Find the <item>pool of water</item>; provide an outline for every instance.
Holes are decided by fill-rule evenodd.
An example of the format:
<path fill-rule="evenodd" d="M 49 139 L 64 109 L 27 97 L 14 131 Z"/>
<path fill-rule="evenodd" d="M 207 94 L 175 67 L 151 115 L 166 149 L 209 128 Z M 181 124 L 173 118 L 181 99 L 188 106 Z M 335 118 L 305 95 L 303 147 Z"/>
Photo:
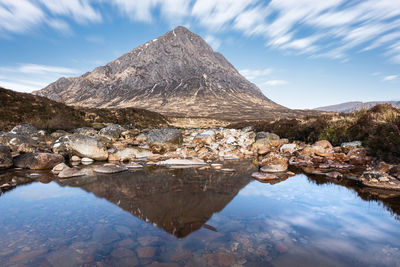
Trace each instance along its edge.
<path fill-rule="evenodd" d="M 103 175 L 59 181 L 50 179 L 19 186 L 0 195 L 0 266 L 238 266 L 400 266 L 400 223 L 399 219 L 400 199 L 398 193 L 373 191 L 350 184 L 334 184 L 327 180 L 299 175 L 273 184 L 261 183 L 249 178 L 255 167 L 249 163 L 235 163 L 236 173 L 225 173 L 192 169 L 177 170 L 149 169 L 113 175 Z"/>

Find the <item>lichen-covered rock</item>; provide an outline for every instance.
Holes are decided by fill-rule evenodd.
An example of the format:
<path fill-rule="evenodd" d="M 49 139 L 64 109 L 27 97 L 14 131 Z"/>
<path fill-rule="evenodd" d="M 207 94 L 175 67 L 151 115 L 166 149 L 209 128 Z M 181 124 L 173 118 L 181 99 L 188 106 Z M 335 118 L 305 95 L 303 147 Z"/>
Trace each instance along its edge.
<path fill-rule="evenodd" d="M 298 149 L 296 144 L 283 144 L 280 148 L 280 152 L 282 153 L 293 154 Z"/>
<path fill-rule="evenodd" d="M 156 153 L 163 153 L 176 150 L 182 143 L 183 141 L 183 137 L 181 131 L 177 129 L 171 128 L 164 128 L 162 129 L 154 130 L 147 134 L 147 143 L 152 151 Z"/>
<path fill-rule="evenodd" d="M 271 152 L 260 162 L 261 170 L 263 172 L 269 172 L 273 173 L 278 172 L 283 172 L 287 170 L 288 166 L 288 158 L 284 157 L 277 153 Z"/>
<path fill-rule="evenodd" d="M 23 154 L 18 156 L 13 159 L 13 162 L 15 166 L 21 168 L 25 168 L 37 170 L 46 169 L 51 169 L 58 164 L 64 162 L 64 158 L 62 155 L 49 153 L 26 153 L 28 154 Z"/>
<path fill-rule="evenodd" d="M 273 133 L 265 132 L 257 132 L 256 135 L 255 139 L 256 141 L 260 139 L 277 140 L 281 139 L 280 138 L 279 136 Z"/>
<path fill-rule="evenodd" d="M 351 142 L 346 142 L 341 144 L 341 147 L 344 153 L 348 153 L 351 150 L 357 148 L 362 147 L 362 142 L 360 141 L 353 141 Z"/>
<path fill-rule="evenodd" d="M 252 151 L 254 151 L 261 155 L 267 154 L 276 148 L 277 148 L 282 144 L 281 139 L 277 135 L 269 133 L 266 133 L 263 138 L 256 139 L 255 143 L 252 146 Z"/>
<path fill-rule="evenodd" d="M 99 131 L 99 135 L 103 136 L 110 139 L 114 141 L 120 139 L 118 138 L 122 135 L 120 134 L 125 131 L 125 128 L 120 125 L 116 124 L 113 124 L 103 128 Z"/>
<path fill-rule="evenodd" d="M 0 169 L 5 169 L 11 167 L 13 164 L 13 162 L 10 149 L 9 148 L 9 147 L 3 144 L 0 144 Z"/>
<path fill-rule="evenodd" d="M 396 178 L 386 173 L 375 171 L 366 171 L 361 175 L 360 180 L 363 185 L 376 188 L 387 189 L 396 190 L 400 190 L 400 181 Z"/>
<path fill-rule="evenodd" d="M 64 136 L 60 138 L 54 143 L 53 148 L 53 152 L 64 155 L 76 155 L 81 157 L 85 157 L 100 161 L 107 160 L 108 156 L 107 144 L 102 138 L 98 137 L 92 137 L 79 134 L 75 134 L 68 136 Z"/>

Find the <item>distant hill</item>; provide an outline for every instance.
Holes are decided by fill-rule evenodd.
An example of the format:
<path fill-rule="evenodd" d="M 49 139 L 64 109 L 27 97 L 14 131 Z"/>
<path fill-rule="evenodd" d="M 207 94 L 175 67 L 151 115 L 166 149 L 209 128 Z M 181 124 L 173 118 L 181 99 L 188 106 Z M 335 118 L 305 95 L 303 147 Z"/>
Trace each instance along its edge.
<path fill-rule="evenodd" d="M 45 88 L 33 93 L 65 104 L 82 107 L 115 108 L 136 107 L 158 112 L 164 115 L 174 117 L 190 117 L 229 120 L 237 120 L 269 118 L 277 118 L 293 111 L 275 103 L 266 97 L 257 86 L 246 79 L 221 54 L 216 52 L 198 35 L 181 26 L 173 30 L 136 48 L 104 66 L 99 67 L 79 77 L 67 78 L 61 78 Z"/>
<path fill-rule="evenodd" d="M 330 112 L 336 112 L 349 113 L 362 109 L 368 109 L 375 106 L 379 104 L 391 104 L 393 107 L 400 108 L 400 101 L 383 101 L 363 102 L 357 101 L 355 102 L 348 102 L 335 105 L 320 107 L 313 109 L 316 110 Z"/>
<path fill-rule="evenodd" d="M 25 93 L 21 93 L 6 89 L 0 87 L 0 130 L 9 130 L 17 124 L 31 123 L 40 129 L 54 130 L 61 129 L 68 130 L 79 127 L 86 126 L 90 126 L 94 123 L 108 123 L 131 124 L 137 127 L 142 127 L 155 126 L 155 127 L 167 125 L 167 119 L 158 113 L 136 108 L 112 109 L 76 108 L 54 101 L 48 99 L 43 97 Z"/>

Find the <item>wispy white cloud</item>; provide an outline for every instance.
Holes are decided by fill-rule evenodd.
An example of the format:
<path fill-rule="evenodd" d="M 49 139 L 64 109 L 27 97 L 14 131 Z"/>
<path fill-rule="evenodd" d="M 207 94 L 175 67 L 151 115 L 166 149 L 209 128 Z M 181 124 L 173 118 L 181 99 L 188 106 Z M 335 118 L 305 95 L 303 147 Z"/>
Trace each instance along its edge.
<path fill-rule="evenodd" d="M 289 84 L 289 82 L 285 80 L 269 80 L 264 83 L 263 84 L 263 85 L 268 86 L 279 86 Z"/>
<path fill-rule="evenodd" d="M 0 0 L 0 33 L 5 31 L 6 32 L 19 33 L 24 32 L 42 23 L 45 18 L 44 12 L 36 5 L 27 0 Z"/>
<path fill-rule="evenodd" d="M 205 26 L 214 31 L 222 28 L 230 23 L 240 14 L 247 8 L 258 1 L 254 0 L 243 0 L 239 1 L 235 0 L 221 0 L 217 1 L 211 0 L 198 0 L 194 3 L 191 14 L 198 20 L 201 25 Z"/>
<path fill-rule="evenodd" d="M 220 46 L 222 42 L 221 41 L 221 40 L 212 35 L 208 35 L 205 37 L 205 41 L 215 50 L 217 50 Z"/>
<path fill-rule="evenodd" d="M 389 76 L 385 76 L 383 79 L 383 81 L 392 81 L 398 79 L 399 76 L 397 75 L 387 75 Z"/>
<path fill-rule="evenodd" d="M 60 15 L 64 16 L 71 17 L 76 21 L 80 23 L 93 22 L 98 22 L 102 21 L 102 17 L 99 11 L 98 11 L 93 8 L 88 0 L 59 0 L 55 1 L 43 0 L 39 0 L 52 14 L 56 15 Z"/>
<path fill-rule="evenodd" d="M 52 66 L 32 64 L 22 64 L 18 66 L 10 66 L 0 67 L 0 86 L 6 88 L 24 92 L 30 92 L 34 90 L 40 89 L 44 87 L 59 78 L 63 76 L 70 76 L 75 75 L 80 73 L 80 71 L 75 69 L 57 66 Z"/>
<path fill-rule="evenodd" d="M 273 69 L 271 68 L 268 68 L 264 69 L 244 69 L 239 71 L 242 75 L 248 79 L 253 81 L 257 79 L 264 78 L 270 75 L 273 71 Z"/>
<path fill-rule="evenodd" d="M 179 0 L 149 0 L 143 1 L 121 0 L 112 0 L 108 3 L 111 3 L 119 9 L 122 14 L 128 17 L 133 21 L 137 21 L 150 23 L 154 20 L 153 11 L 157 8 L 159 8 L 160 12 L 164 18 L 173 23 L 177 23 L 182 21 L 184 17 L 188 16 L 190 13 L 189 5 L 191 1 Z"/>
<path fill-rule="evenodd" d="M 46 74 L 50 73 L 63 74 L 75 74 L 79 72 L 78 70 L 69 68 L 54 66 L 50 66 L 34 64 L 23 64 L 14 70 L 22 73 L 33 74 Z"/>

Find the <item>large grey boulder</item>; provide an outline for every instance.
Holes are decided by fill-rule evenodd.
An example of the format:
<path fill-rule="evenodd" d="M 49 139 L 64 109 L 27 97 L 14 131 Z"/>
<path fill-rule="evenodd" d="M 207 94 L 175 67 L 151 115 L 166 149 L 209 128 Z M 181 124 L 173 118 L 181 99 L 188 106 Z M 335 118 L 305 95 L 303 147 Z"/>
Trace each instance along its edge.
<path fill-rule="evenodd" d="M 112 140 L 116 140 L 120 137 L 121 133 L 125 131 L 125 128 L 120 125 L 116 124 L 113 124 L 101 129 L 99 132 L 100 135 L 108 138 Z"/>
<path fill-rule="evenodd" d="M 37 170 L 47 169 L 51 169 L 53 168 L 60 163 L 64 163 L 64 158 L 62 155 L 50 153 L 26 153 L 28 154 L 23 154 L 18 156 L 13 159 L 14 163 L 15 166 L 21 168 L 25 168 Z"/>
<path fill-rule="evenodd" d="M 280 138 L 279 136 L 273 133 L 267 132 L 257 132 L 255 137 L 256 141 L 260 139 L 275 140 L 279 140 Z"/>
<path fill-rule="evenodd" d="M 183 137 L 181 131 L 177 129 L 171 128 L 164 128 L 162 129 L 154 130 L 147 134 L 147 143 L 152 151 L 156 153 L 163 153 L 176 150 L 182 143 L 183 141 Z"/>
<path fill-rule="evenodd" d="M 80 157 L 85 157 L 100 161 L 107 160 L 108 156 L 107 145 L 101 137 L 94 137 L 78 134 L 74 134 L 69 136 L 64 136 L 58 139 L 53 146 L 53 152 L 59 154 L 73 156 L 71 155 L 76 155 Z"/>
<path fill-rule="evenodd" d="M 0 169 L 5 169 L 11 167 L 13 164 L 13 162 L 11 154 L 9 147 L 3 144 L 0 144 Z"/>

